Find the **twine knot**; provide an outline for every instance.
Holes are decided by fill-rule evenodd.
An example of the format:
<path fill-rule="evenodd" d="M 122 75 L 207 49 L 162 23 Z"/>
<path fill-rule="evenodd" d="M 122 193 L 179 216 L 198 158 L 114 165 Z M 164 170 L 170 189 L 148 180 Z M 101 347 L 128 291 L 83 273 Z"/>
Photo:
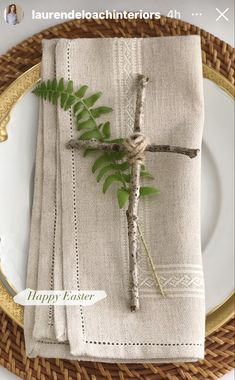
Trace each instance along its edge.
<path fill-rule="evenodd" d="M 130 137 L 126 138 L 123 144 L 127 152 L 127 157 L 130 164 L 132 164 L 138 161 L 140 164 L 144 162 L 144 153 L 146 148 L 148 144 L 146 137 L 142 134 L 138 132 L 131 134 Z"/>

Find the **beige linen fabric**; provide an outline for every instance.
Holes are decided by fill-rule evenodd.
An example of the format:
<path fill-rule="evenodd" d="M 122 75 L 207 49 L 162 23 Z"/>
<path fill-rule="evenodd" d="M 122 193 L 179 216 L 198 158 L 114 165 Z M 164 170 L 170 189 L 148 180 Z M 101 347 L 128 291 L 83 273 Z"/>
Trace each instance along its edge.
<path fill-rule="evenodd" d="M 125 211 L 118 208 L 115 188 L 110 188 L 105 197 L 90 170 L 94 157 L 83 157 L 83 152 L 66 149 L 65 144 L 71 138 L 76 136 L 74 121 L 71 110 L 66 112 L 43 101 L 40 117 L 38 138 L 37 165 L 30 245 L 27 286 L 36 289 L 81 289 L 106 290 L 107 298 L 90 307 L 70 306 L 25 308 L 25 334 L 27 355 L 113 362 L 152 362 L 191 361 L 204 358 L 205 317 L 204 288 L 201 254 L 200 231 L 200 155 L 193 160 L 181 155 L 162 153 L 146 153 L 146 165 L 155 177 L 154 183 L 161 191 L 161 195 L 141 199 L 139 207 L 139 221 L 154 260 L 163 287 L 168 297 L 163 298 L 156 286 L 148 261 L 142 246 L 138 262 L 140 274 L 140 310 L 134 314 L 129 311 L 129 273 L 127 225 Z M 146 97 L 144 133 L 152 142 L 197 148 L 201 147 L 203 120 L 203 101 L 200 38 L 195 36 L 139 39 L 88 39 L 43 41 L 42 79 L 63 77 L 66 81 L 72 79 L 76 88 L 87 83 L 91 93 L 103 91 L 101 103 L 112 107 L 114 111 L 108 117 L 112 126 L 113 138 L 127 136 L 132 132 L 135 108 L 137 75 L 141 73 L 150 78 Z"/>

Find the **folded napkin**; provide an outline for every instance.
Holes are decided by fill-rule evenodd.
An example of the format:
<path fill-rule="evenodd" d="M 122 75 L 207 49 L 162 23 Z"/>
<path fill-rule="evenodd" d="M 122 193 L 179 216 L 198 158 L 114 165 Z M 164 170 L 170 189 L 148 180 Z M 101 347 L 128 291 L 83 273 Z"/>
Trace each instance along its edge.
<path fill-rule="evenodd" d="M 205 317 L 204 286 L 202 266 L 200 234 L 200 154 L 192 160 L 183 155 L 168 153 L 146 153 L 146 167 L 155 176 L 154 183 L 161 190 L 159 195 L 139 199 L 139 222 L 151 253 L 161 284 L 167 297 L 162 296 L 156 285 L 149 261 L 141 244 L 138 259 L 140 299 L 141 305 L 139 311 L 131 312 L 129 304 L 130 294 L 129 261 L 127 223 L 125 211 L 118 208 L 115 189 L 111 187 L 105 196 L 91 171 L 94 156 L 83 157 L 83 151 L 66 148 L 67 141 L 76 136 L 75 125 L 71 109 L 66 112 L 44 100 L 40 105 L 36 162 L 35 186 L 30 237 L 30 249 L 28 263 L 27 288 L 47 290 L 105 290 L 107 297 L 91 306 L 26 306 L 24 326 L 27 354 L 31 357 L 37 356 L 112 362 L 151 362 L 194 361 L 204 357 Z M 91 92 L 103 91 L 102 104 L 112 107 L 114 111 L 108 115 L 114 138 L 127 137 L 133 132 L 138 74 L 143 74 L 150 78 L 146 93 L 143 133 L 151 142 L 201 149 L 203 118 L 203 98 L 201 53 L 199 36 L 128 39 L 120 38 L 61 40 L 43 40 L 42 80 L 64 77 L 65 81 L 72 80 L 77 88 L 84 84 L 88 85 Z"/>

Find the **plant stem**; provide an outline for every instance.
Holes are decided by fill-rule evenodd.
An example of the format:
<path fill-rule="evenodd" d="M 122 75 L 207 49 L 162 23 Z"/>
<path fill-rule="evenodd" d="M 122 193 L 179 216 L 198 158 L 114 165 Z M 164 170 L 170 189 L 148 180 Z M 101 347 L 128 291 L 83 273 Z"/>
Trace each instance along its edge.
<path fill-rule="evenodd" d="M 79 101 L 81 102 L 86 110 L 89 114 L 90 118 L 92 119 L 95 124 L 97 130 L 99 131 L 98 124 L 97 126 L 96 120 L 93 116 L 89 109 L 81 98 L 76 97 L 75 93 L 74 95 L 78 100 Z"/>
<path fill-rule="evenodd" d="M 156 268 L 155 266 L 146 242 L 142 232 L 138 223 L 137 222 L 137 226 L 140 237 L 144 247 L 145 251 L 150 263 L 154 276 L 157 289 L 157 291 L 159 287 L 161 293 L 164 298 L 166 297 L 165 293 L 161 285 L 161 283 L 157 273 Z"/>
<path fill-rule="evenodd" d="M 120 176 L 122 179 L 122 183 L 125 190 L 127 190 L 127 185 L 125 179 L 123 178 L 123 174 L 119 168 L 118 171 L 118 172 Z"/>

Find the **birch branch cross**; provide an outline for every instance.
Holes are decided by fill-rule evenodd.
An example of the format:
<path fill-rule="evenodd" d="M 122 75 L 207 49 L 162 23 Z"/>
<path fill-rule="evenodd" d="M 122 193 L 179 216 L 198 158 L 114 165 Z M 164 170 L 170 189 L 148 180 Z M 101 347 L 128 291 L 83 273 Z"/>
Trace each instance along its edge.
<path fill-rule="evenodd" d="M 161 152 L 182 154 L 192 158 L 196 157 L 199 152 L 199 149 L 192 149 L 178 146 L 164 145 L 160 145 L 149 143 L 145 136 L 141 132 L 144 121 L 144 105 L 146 93 L 146 87 L 149 79 L 142 75 L 139 75 L 138 80 L 136 107 L 133 134 L 126 138 L 123 144 L 101 142 L 97 140 L 86 140 L 72 139 L 67 143 L 67 148 L 82 149 L 80 148 L 100 150 L 108 152 L 112 151 L 117 152 L 126 152 L 128 160 L 131 166 L 131 175 L 130 186 L 129 205 L 126 212 L 128 227 L 129 255 L 130 279 L 131 290 L 130 305 L 131 311 L 135 311 L 139 309 L 140 305 L 139 296 L 138 273 L 138 252 L 139 248 L 138 241 L 139 230 L 138 221 L 138 207 L 140 191 L 140 174 L 141 166 L 144 160 L 145 152 Z M 160 291 L 161 289 L 161 284 L 159 283 Z"/>

